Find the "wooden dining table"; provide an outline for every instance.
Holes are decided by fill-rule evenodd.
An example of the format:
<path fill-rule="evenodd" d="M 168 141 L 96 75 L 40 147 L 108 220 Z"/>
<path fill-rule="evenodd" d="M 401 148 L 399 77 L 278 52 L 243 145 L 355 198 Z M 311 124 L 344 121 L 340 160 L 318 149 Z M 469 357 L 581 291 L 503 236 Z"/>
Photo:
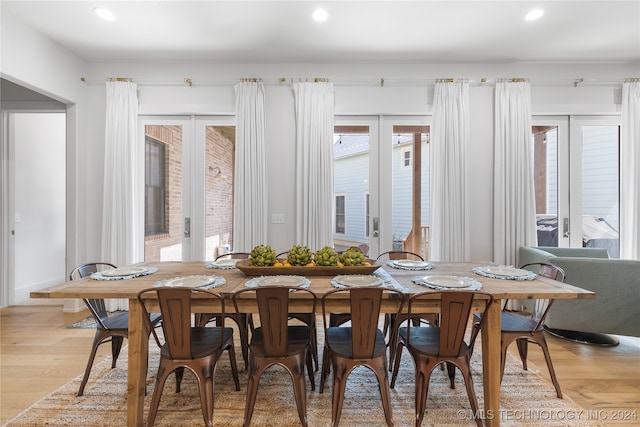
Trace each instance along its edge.
<path fill-rule="evenodd" d="M 159 281 L 179 277 L 194 275 L 213 275 L 225 277 L 226 283 L 213 290 L 227 296 L 244 287 L 246 282 L 252 278 L 238 269 L 208 269 L 205 262 L 149 262 L 135 265 L 156 267 L 157 271 L 151 274 L 123 280 L 95 280 L 89 277 L 33 292 L 31 298 L 109 298 L 129 299 L 128 372 L 127 403 L 127 425 L 131 427 L 143 426 L 143 409 L 150 333 L 143 318 L 143 311 L 137 299 L 140 290 L 151 287 Z M 487 426 L 500 426 L 500 338 L 502 302 L 506 299 L 590 299 L 596 297 L 596 293 L 540 276 L 532 280 L 511 280 L 481 276 L 471 271 L 474 267 L 490 265 L 482 262 L 466 262 L 462 263 L 434 263 L 433 270 L 415 270 L 397 269 L 383 264 L 375 274 L 390 279 L 395 286 L 409 295 L 430 289 L 412 282 L 413 277 L 431 275 L 449 275 L 473 278 L 482 284 L 482 290 L 491 293 L 495 299 L 486 312 L 486 323 L 482 331 L 482 352 L 484 399 L 483 415 Z M 333 276 L 308 276 L 312 291 L 319 296 L 332 289 L 331 280 Z M 212 308 L 194 302 L 193 312 L 211 312 Z M 252 312 L 257 310 L 250 300 L 241 311 Z M 394 311 L 393 306 L 383 304 L 383 310 Z M 309 302 L 300 300 L 291 304 L 303 305 Z"/>

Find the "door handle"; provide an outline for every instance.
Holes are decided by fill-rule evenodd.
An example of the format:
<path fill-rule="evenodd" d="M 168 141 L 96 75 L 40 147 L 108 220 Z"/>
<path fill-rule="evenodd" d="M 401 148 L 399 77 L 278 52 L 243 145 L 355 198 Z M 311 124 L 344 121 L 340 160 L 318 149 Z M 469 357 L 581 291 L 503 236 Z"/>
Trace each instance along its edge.
<path fill-rule="evenodd" d="M 568 218 L 563 218 L 563 237 L 567 238 L 570 237 L 569 220 Z"/>
<path fill-rule="evenodd" d="M 373 218 L 373 237 L 379 237 L 379 219 L 377 218 Z"/>
<path fill-rule="evenodd" d="M 190 237 L 190 218 L 188 217 L 187 216 L 184 220 L 184 237 Z"/>

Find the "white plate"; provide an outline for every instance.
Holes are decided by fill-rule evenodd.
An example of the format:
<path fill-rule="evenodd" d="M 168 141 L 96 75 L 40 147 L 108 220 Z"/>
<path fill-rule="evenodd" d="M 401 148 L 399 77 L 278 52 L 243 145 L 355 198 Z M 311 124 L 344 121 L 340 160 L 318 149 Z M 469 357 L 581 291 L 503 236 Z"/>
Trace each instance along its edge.
<path fill-rule="evenodd" d="M 117 268 L 105 270 L 100 273 L 106 277 L 117 277 L 126 276 L 143 273 L 147 271 L 149 267 L 124 267 L 120 268 Z"/>
<path fill-rule="evenodd" d="M 429 264 L 428 262 L 417 260 L 412 260 L 405 259 L 401 260 L 394 260 L 393 263 L 398 266 L 402 267 L 415 268 L 419 268 L 428 266 Z"/>
<path fill-rule="evenodd" d="M 479 268 L 486 273 L 499 276 L 516 277 L 523 277 L 527 276 L 531 274 L 531 272 L 527 270 L 514 268 L 510 267 L 494 266 L 484 266 Z"/>
<path fill-rule="evenodd" d="M 435 286 L 446 288 L 465 288 L 470 286 L 471 284 L 469 281 L 462 277 L 454 276 L 424 276 L 421 280 L 426 283 Z"/>
<path fill-rule="evenodd" d="M 170 287 L 199 287 L 208 285 L 213 283 L 217 280 L 218 276 L 196 275 L 191 276 L 177 277 L 163 281 L 161 286 Z"/>
<path fill-rule="evenodd" d="M 373 286 L 378 286 L 382 284 L 382 280 L 378 277 L 370 275 L 341 275 L 334 278 L 335 282 L 343 286 L 350 287 Z"/>
<path fill-rule="evenodd" d="M 257 278 L 256 280 L 257 286 L 290 286 L 288 287 L 302 286 L 305 282 L 306 277 L 298 276 L 290 276 L 283 275 L 279 276 L 272 276 Z"/>

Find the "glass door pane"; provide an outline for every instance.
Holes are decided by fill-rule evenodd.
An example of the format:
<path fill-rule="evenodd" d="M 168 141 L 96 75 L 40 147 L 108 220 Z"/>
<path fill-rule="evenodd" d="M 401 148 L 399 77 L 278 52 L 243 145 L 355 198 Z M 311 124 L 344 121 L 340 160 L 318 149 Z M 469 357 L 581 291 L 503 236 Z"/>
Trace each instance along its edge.
<path fill-rule="evenodd" d="M 534 154 L 534 175 L 536 202 L 537 236 L 539 246 L 564 247 L 569 247 L 569 193 L 568 189 L 569 175 L 568 163 L 569 159 L 569 121 L 567 116 L 541 116 L 532 118 L 532 134 L 531 138 Z"/>
<path fill-rule="evenodd" d="M 155 261 L 181 261 L 183 257 L 183 211 L 182 207 L 183 181 L 183 135 L 184 125 L 177 123 L 168 123 L 164 124 L 148 124 L 144 126 L 145 162 L 145 228 L 144 258 L 146 262 Z"/>
<path fill-rule="evenodd" d="M 392 208 L 393 250 L 405 250 L 420 254 L 425 259 L 429 259 L 429 194 L 429 126 L 394 125 L 391 139 L 392 149 Z"/>
<path fill-rule="evenodd" d="M 235 125 L 205 125 L 205 260 L 212 260 L 216 257 L 233 250 L 233 194 L 235 147 Z"/>
<path fill-rule="evenodd" d="M 430 137 L 429 118 L 425 116 L 407 116 L 405 117 L 383 117 L 383 124 L 381 162 L 381 176 L 383 205 L 390 207 L 382 209 L 381 220 L 381 252 L 392 250 L 405 250 L 418 253 L 425 259 L 429 259 L 430 248 L 429 173 L 429 143 Z"/>
<path fill-rule="evenodd" d="M 337 125 L 334 129 L 334 212 L 333 226 L 334 246 L 339 252 L 345 250 L 351 246 L 356 246 L 361 248 L 365 254 L 369 255 L 370 247 L 371 230 L 369 221 L 370 205 L 370 127 L 366 125 Z"/>
<path fill-rule="evenodd" d="M 619 258 L 619 125 L 582 125 L 582 246 L 587 247 L 607 248 L 610 258 Z"/>
<path fill-rule="evenodd" d="M 534 149 L 534 171 L 536 206 L 537 233 L 538 245 L 543 246 L 558 247 L 559 240 L 558 207 L 558 126 L 554 125 L 535 126 L 535 124 L 532 128 L 532 138 Z"/>

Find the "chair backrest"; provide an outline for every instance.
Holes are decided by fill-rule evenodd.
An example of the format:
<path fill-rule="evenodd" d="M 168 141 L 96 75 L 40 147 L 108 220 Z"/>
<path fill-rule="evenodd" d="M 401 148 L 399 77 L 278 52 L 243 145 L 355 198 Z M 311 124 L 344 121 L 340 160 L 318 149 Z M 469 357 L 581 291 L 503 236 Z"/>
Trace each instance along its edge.
<path fill-rule="evenodd" d="M 83 278 L 88 276 L 93 273 L 106 269 L 111 268 L 116 268 L 116 266 L 112 264 L 104 262 L 96 262 L 94 263 L 89 263 L 81 265 L 77 267 L 70 273 L 69 278 L 72 281 L 78 278 Z"/>
<path fill-rule="evenodd" d="M 242 297 L 249 297 L 248 293 L 255 293 L 255 298 L 257 303 L 263 340 L 264 350 L 265 355 L 269 357 L 283 357 L 287 355 L 289 316 L 289 306 L 290 298 L 295 294 L 301 292 L 309 294 L 311 302 L 311 307 L 307 312 L 315 314 L 317 298 L 315 294 L 306 288 L 281 286 L 267 286 L 263 287 L 243 289 L 236 292 L 233 296 L 233 301 L 237 312 L 241 312 L 238 304 Z M 304 309 L 296 308 L 296 313 L 304 312 Z"/>
<path fill-rule="evenodd" d="M 420 306 L 433 301 L 434 297 L 440 300 L 440 330 L 438 355 L 442 357 L 455 357 L 460 355 L 472 309 L 475 301 L 481 301 L 480 306 L 481 319 L 479 327 L 482 328 L 486 319 L 485 313 L 486 309 L 493 301 L 493 296 L 487 292 L 475 291 L 453 290 L 454 291 L 424 292 L 413 295 L 409 300 L 408 312 L 410 317 L 415 314 L 420 312 Z M 410 344 L 411 328 L 412 322 L 408 322 L 407 340 Z M 474 346 L 471 341 L 468 346 Z"/>
<path fill-rule="evenodd" d="M 405 298 L 403 294 L 398 290 L 379 287 L 360 287 L 356 288 L 347 288 L 337 289 L 327 292 L 322 298 L 322 307 L 325 332 L 327 328 L 327 318 L 330 311 L 328 305 L 332 299 L 340 299 L 342 294 L 348 294 L 350 311 L 352 354 L 354 358 L 369 358 L 373 357 L 376 346 L 376 338 L 378 335 L 378 325 L 383 297 L 392 295 L 398 298 L 398 306 L 396 315 L 403 311 Z"/>
<path fill-rule="evenodd" d="M 110 268 L 116 268 L 116 266 L 112 264 L 104 262 L 95 262 L 81 265 L 77 267 L 70 273 L 69 278 L 71 281 L 89 276 L 93 273 Z M 83 300 L 96 320 L 102 328 L 107 329 L 103 321 L 109 316 L 105 305 L 104 299 L 83 299 Z"/>
<path fill-rule="evenodd" d="M 563 269 L 557 266 L 547 263 L 528 263 L 521 266 L 520 268 L 530 270 L 537 273 L 540 276 L 550 278 L 563 283 L 565 279 L 565 273 Z M 553 303 L 553 300 L 545 299 L 539 299 L 535 301 L 534 309 L 532 315 L 532 319 L 537 322 L 536 329 L 540 329 Z"/>
<path fill-rule="evenodd" d="M 157 287 L 143 290 L 138 294 L 138 299 L 144 311 L 144 316 L 148 328 L 153 331 L 146 302 L 149 298 L 157 299 L 162 317 L 162 326 L 166 343 L 171 359 L 186 359 L 191 358 L 191 306 L 192 298 L 196 295 L 210 299 L 212 308 L 217 313 L 221 313 L 221 325 L 222 335 L 221 342 L 225 343 L 224 330 L 224 322 L 225 316 L 224 299 L 222 295 L 208 290 L 195 288 Z"/>
<path fill-rule="evenodd" d="M 377 261 L 397 260 L 401 259 L 405 259 L 414 260 L 424 261 L 423 257 L 419 254 L 408 251 L 389 251 L 382 253 L 377 257 Z"/>
<path fill-rule="evenodd" d="M 247 259 L 250 257 L 250 253 L 242 252 L 229 252 L 231 253 L 222 254 L 216 257 L 215 260 L 222 259 L 222 258 L 237 259 Z"/>

